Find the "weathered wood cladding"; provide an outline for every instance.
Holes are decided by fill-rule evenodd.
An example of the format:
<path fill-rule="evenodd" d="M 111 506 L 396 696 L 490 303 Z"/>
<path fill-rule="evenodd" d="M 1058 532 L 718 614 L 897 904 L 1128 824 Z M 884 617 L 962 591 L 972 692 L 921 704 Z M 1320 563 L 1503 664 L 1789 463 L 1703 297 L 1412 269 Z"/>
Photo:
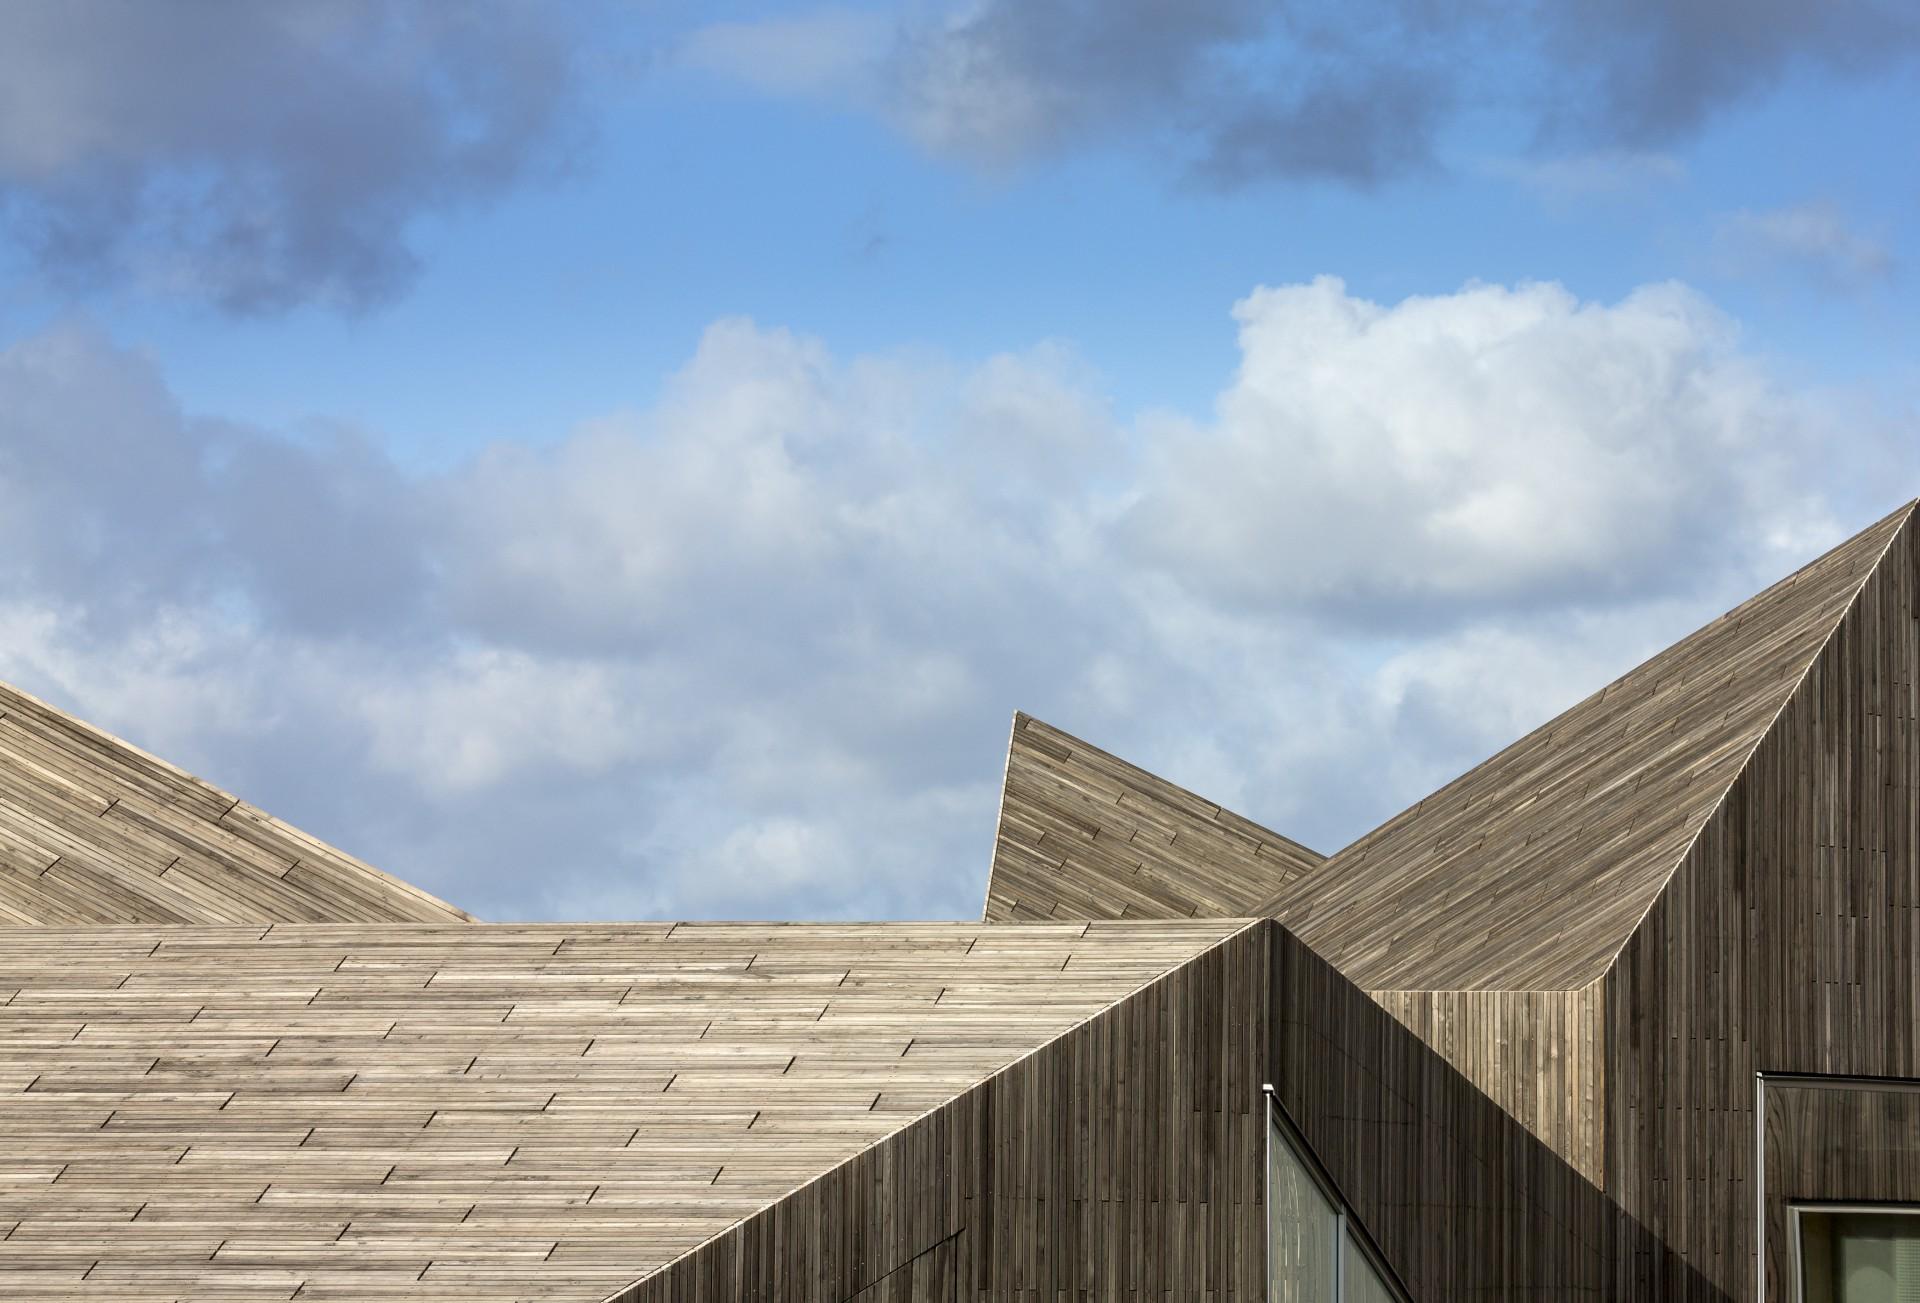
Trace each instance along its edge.
<path fill-rule="evenodd" d="M 1315 852 L 1036 719 L 1019 713 L 1014 720 L 984 917 L 987 921 L 1137 918 L 1242 917 L 1261 912 L 1251 907 L 1323 860 Z"/>
<path fill-rule="evenodd" d="M 950 1238 L 938 1242 L 905 1264 L 888 1273 L 885 1277 L 850 1297 L 847 1303 L 959 1303 L 960 1267 L 965 1255 L 967 1234 L 963 1229 Z"/>
<path fill-rule="evenodd" d="M 1602 1101 L 1605 1063 L 1600 1044 L 1603 1023 L 1595 986 L 1575 991 L 1517 992 L 1493 991 L 1436 992 L 1376 991 L 1367 993 L 1440 1056 L 1589 1181 L 1600 1183 L 1604 1165 Z"/>
<path fill-rule="evenodd" d="M 1766 1224 L 1764 1254 L 1768 1299 L 1794 1299 L 1792 1203 L 1799 1202 L 1920 1202 L 1920 1082 L 1896 1084 L 1829 1079 L 1818 1084 L 1771 1080 L 1765 1091 L 1764 1143 Z"/>
<path fill-rule="evenodd" d="M 1913 511 L 1909 505 L 1642 665 L 1334 856 L 1255 911 L 1275 914 L 1357 983 L 1369 989 L 1571 990 L 1601 976 L 1659 893 L 1896 531 Z"/>
<path fill-rule="evenodd" d="M 1264 1296 L 1264 1227 L 1261 1215 L 1265 1112 L 1259 1089 L 1268 1060 L 1269 923 L 1256 922 L 619 1295 L 620 1303 L 693 1303 L 706 1300 L 846 1300 L 885 1283 L 880 1298 L 1259 1300 Z"/>
<path fill-rule="evenodd" d="M 1270 1074 L 1283 1105 L 1416 1300 L 1570 1299 L 1613 1300 L 1633 1296 L 1635 1284 L 1621 1272 L 1633 1264 L 1656 1264 L 1662 1279 L 1687 1279 L 1688 1265 L 1379 1004 L 1283 927 L 1275 927 L 1274 1005 L 1276 1025 Z"/>
<path fill-rule="evenodd" d="M 105 923 L 470 922 L 468 914 L 313 837 L 192 775 L 8 685 L 0 684 L 0 925 Z"/>
<path fill-rule="evenodd" d="M 1920 666 L 1920 531 L 1909 521 L 1846 614 L 1603 984 L 1607 1021 L 1607 1188 L 1625 1208 L 1656 1231 L 1694 1270 L 1685 1281 L 1645 1263 L 1646 1297 L 1754 1297 L 1754 1073 L 1763 1072 L 1920 1077 L 1920 724 L 1915 682 Z M 1702 1278 L 1713 1287 L 1704 1295 L 1687 1286 Z"/>
<path fill-rule="evenodd" d="M 707 924 L 0 928 L 0 1298 L 12 1303 L 89 1294 L 120 1299 L 508 1300 L 605 1297 L 733 1226 L 1247 926 L 1210 920 L 1057 924 Z M 1258 1017 L 1230 1000 L 1261 985 L 1223 958 L 1094 1030 L 1093 1055 L 1168 1106 L 1225 1097 L 1176 1095 L 1182 1055 L 1253 1076 L 1246 1048 L 1201 1030 L 1206 1019 Z M 1064 1106 L 1068 1072 L 1018 1075 L 996 1096 L 1001 1130 L 1066 1146 L 1046 1125 L 1078 1123 L 1110 1138 L 1142 1116 L 1106 1095 Z M 858 1241 L 862 1216 L 916 1227 L 921 1206 L 875 1202 L 875 1189 L 856 1181 L 818 1236 L 828 1254 Z M 901 1180 L 926 1170 L 910 1145 L 870 1154 L 908 1158 Z M 1070 1059 L 1079 1091 L 1091 1058 Z"/>

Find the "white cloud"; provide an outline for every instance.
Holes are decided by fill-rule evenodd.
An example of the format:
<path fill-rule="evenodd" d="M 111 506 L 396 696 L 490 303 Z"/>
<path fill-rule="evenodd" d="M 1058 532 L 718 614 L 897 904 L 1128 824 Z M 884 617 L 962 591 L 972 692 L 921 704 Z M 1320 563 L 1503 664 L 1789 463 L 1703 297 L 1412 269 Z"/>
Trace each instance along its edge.
<path fill-rule="evenodd" d="M 1820 425 L 1738 351 L 1734 326 L 1699 296 L 1677 285 L 1646 286 L 1615 305 L 1582 303 L 1557 285 L 1482 286 L 1387 307 L 1352 296 L 1337 279 L 1258 291 L 1237 305 L 1243 363 L 1213 425 L 1180 427 L 1159 437 L 1122 530 L 1137 555 L 1224 599 L 1258 605 L 1299 602 L 1340 618 L 1399 628 L 1441 613 L 1662 593 L 1690 577 L 1673 559 L 1713 545 L 1770 565 L 1788 560 L 1755 553 L 1784 520 L 1801 536 L 1831 528 L 1810 471 L 1818 464 Z"/>
<path fill-rule="evenodd" d="M 1242 366 L 1206 420 L 1117 421 L 1088 369 L 1057 343 L 968 365 L 907 354 L 840 359 L 818 342 L 740 320 L 715 323 L 654 407 L 597 421 L 540 450 L 500 446 L 434 476 L 403 472 L 366 439 L 299 443 L 182 414 L 151 367 L 87 330 L 63 330 L 0 352 L 0 525 L 16 561 L 0 575 L 0 676 L 45 694 L 484 915 L 957 915 L 977 910 L 1008 714 L 1028 708 L 1327 850 L 1808 554 L 1866 512 L 1837 481 L 1837 459 L 1806 454 L 1829 430 L 1740 351 L 1732 323 L 1684 288 L 1653 286 L 1614 304 L 1582 303 L 1557 286 L 1485 287 L 1380 306 L 1324 281 L 1257 291 L 1240 304 Z"/>

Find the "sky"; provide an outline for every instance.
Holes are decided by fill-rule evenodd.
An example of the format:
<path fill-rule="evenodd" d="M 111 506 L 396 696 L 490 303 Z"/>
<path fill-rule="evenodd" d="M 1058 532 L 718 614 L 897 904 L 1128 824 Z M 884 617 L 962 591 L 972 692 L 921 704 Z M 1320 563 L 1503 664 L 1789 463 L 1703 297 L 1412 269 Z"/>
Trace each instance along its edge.
<path fill-rule="evenodd" d="M 983 897 L 1010 721 L 1022 709 L 1330 853 L 1672 641 L 1919 493 L 1920 22 L 1910 5 L 1857 0 L 973 1 L 887 5 L 20 0 L 0 7 L 0 675 L 488 919 L 976 917 Z"/>

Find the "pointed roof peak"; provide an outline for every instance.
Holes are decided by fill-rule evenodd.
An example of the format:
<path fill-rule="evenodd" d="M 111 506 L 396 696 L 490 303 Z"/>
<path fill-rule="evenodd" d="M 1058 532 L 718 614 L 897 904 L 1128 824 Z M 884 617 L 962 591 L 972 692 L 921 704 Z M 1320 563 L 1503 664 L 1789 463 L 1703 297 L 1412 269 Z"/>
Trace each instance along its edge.
<path fill-rule="evenodd" d="M 987 921 L 1225 917 L 1251 915 L 1260 900 L 1322 862 L 1323 855 L 1021 711 L 1014 718 L 984 916 Z"/>
<path fill-rule="evenodd" d="M 342 922 L 472 922 L 471 916 L 412 884 L 386 874 L 159 758 L 24 691 L 0 682 L 0 924 L 96 924 Z"/>
<path fill-rule="evenodd" d="M 1634 669 L 1336 854 L 1261 904 L 1357 984 L 1371 990 L 1578 989 L 1601 975 L 1633 932 L 1890 547 L 1920 508 L 1917 498 Z"/>

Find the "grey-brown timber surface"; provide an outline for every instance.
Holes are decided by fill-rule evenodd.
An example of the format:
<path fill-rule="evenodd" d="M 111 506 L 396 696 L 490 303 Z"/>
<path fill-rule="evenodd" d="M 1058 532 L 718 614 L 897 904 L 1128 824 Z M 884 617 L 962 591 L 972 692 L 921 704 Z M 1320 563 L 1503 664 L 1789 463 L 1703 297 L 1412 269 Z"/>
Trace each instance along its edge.
<path fill-rule="evenodd" d="M 0 683 L 0 925 L 114 923 L 425 922 L 471 921 L 464 912 L 269 815 L 252 805 L 14 687 Z"/>
<path fill-rule="evenodd" d="M 1370 990 L 1577 990 L 1601 977 L 1647 913 L 1914 507 L 1911 503 L 1616 681 L 1354 843 L 1261 904 L 1358 985 Z"/>
<path fill-rule="evenodd" d="M 1043 924 L 726 924 L 0 928 L 0 1297 L 15 1303 L 81 1296 L 153 1303 L 185 1299 L 600 1300 L 741 1222 L 1248 925 L 1247 921 Z M 1127 1044 L 1115 1072 L 1152 1053 L 1183 1074 L 1165 1046 Z M 1120 1083 L 1110 1079 L 1099 1105 L 1128 1117 Z"/>
<path fill-rule="evenodd" d="M 984 915 L 988 920 L 1231 917 L 1255 915 L 1258 902 L 1321 863 L 1320 854 L 1024 713 L 1015 715 Z"/>

